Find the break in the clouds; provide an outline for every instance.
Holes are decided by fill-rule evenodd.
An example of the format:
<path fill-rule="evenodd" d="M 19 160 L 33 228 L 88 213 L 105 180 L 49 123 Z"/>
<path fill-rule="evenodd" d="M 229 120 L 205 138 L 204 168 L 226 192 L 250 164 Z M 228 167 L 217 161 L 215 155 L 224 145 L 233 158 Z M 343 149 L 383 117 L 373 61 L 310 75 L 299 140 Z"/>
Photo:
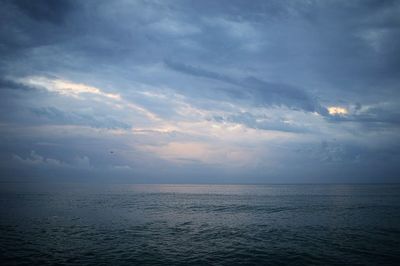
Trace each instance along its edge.
<path fill-rule="evenodd" d="M 51 1 L 7 0 L 0 2 L 0 168 L 2 181 L 60 181 L 155 182 L 399 182 L 400 172 L 400 5 L 398 1 L 127 1 Z"/>

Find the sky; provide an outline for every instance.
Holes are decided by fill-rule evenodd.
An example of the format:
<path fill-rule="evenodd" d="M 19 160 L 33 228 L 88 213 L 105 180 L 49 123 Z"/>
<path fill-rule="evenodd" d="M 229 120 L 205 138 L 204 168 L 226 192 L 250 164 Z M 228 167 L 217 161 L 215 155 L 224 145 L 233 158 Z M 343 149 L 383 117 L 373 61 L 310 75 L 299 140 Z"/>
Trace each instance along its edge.
<path fill-rule="evenodd" d="M 307 183 L 400 182 L 400 1 L 369 0 L 335 1 L 278 1 L 196 0 L 148 1 L 120 0 L 116 1 L 94 0 L 80 1 L 52 0 L 5 0 L 0 2 L 0 182 L 98 182 L 157 183 Z"/>

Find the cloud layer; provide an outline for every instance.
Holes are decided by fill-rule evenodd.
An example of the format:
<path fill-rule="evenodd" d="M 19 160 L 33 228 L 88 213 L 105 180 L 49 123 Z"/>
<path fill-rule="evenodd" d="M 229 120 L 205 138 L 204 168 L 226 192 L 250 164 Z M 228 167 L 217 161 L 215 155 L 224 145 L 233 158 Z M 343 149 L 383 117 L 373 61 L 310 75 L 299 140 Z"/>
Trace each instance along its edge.
<path fill-rule="evenodd" d="M 400 4 L 396 1 L 167 1 L 47 1 L 8 0 L 0 2 L 0 138 L 0 170 L 4 181 L 37 180 L 101 179 L 110 182 L 232 182 L 398 182 L 400 167 L 400 79 Z"/>

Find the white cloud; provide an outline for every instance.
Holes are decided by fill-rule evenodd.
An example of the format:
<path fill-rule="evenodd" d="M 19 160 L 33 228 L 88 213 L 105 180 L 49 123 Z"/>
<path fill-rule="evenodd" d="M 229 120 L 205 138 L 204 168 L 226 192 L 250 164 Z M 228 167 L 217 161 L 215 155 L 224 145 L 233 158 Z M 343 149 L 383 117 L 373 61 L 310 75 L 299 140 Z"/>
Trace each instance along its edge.
<path fill-rule="evenodd" d="M 21 163 L 33 166 L 41 166 L 56 167 L 65 166 L 65 164 L 59 160 L 51 158 L 46 158 L 38 154 L 34 151 L 31 151 L 30 156 L 24 159 L 21 157 L 17 155 L 13 155 L 14 160 L 15 160 Z"/>
<path fill-rule="evenodd" d="M 94 95 L 99 97 L 94 99 L 93 100 L 98 102 L 105 103 L 111 106 L 116 109 L 129 109 L 137 112 L 142 115 L 146 116 L 147 119 L 154 120 L 159 120 L 157 115 L 149 111 L 145 108 L 131 101 L 128 101 L 122 98 L 120 94 L 114 93 L 110 93 L 106 92 L 102 89 L 96 87 L 57 78 L 53 79 L 45 77 L 39 76 L 28 76 L 20 79 L 16 79 L 16 81 L 28 86 L 31 86 L 38 89 L 42 89 L 62 95 L 73 97 L 82 100 L 92 100 L 92 99 L 82 97 L 86 95 Z"/>
<path fill-rule="evenodd" d="M 24 84 L 45 89 L 52 92 L 56 92 L 60 94 L 74 97 L 78 97 L 82 94 L 93 94 L 97 95 L 116 100 L 121 100 L 120 94 L 107 93 L 100 89 L 92 86 L 84 85 L 86 84 L 74 83 L 66 80 L 60 79 L 50 79 L 45 77 L 35 76 L 30 76 L 17 80 Z"/>
<path fill-rule="evenodd" d="M 201 32 L 201 29 L 193 25 L 186 23 L 174 20 L 167 18 L 165 18 L 161 20 L 150 24 L 148 28 L 161 32 L 173 35 L 181 35 L 179 36 L 187 35 L 196 34 Z"/>
<path fill-rule="evenodd" d="M 87 156 L 78 156 L 73 159 L 71 163 L 60 160 L 53 158 L 45 157 L 32 150 L 28 157 L 24 158 L 18 155 L 14 154 L 13 159 L 19 163 L 31 166 L 54 168 L 64 167 L 73 168 L 84 169 L 88 169 L 92 168 L 90 160 Z"/>

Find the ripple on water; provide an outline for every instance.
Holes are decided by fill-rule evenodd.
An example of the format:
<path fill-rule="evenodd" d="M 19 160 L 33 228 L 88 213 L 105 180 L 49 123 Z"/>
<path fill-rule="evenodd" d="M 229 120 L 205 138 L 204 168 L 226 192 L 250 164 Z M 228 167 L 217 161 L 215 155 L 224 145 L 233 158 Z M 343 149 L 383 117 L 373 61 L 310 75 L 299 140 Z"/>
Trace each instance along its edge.
<path fill-rule="evenodd" d="M 195 265 L 275 264 L 291 265 L 328 264 L 396 265 L 400 260 L 400 201 L 397 193 L 386 193 L 384 188 L 380 193 L 386 197 L 380 198 L 379 189 L 374 186 L 370 194 L 364 186 L 359 193 L 356 187 L 343 189 L 325 196 L 318 191 L 290 186 L 284 189 L 278 188 L 283 194 L 268 187 L 266 197 L 258 187 L 252 196 L 251 187 L 246 188 L 246 194 L 236 194 L 238 190 L 230 186 L 227 192 L 220 193 L 224 188 L 210 188 L 214 193 L 203 193 L 208 187 L 201 187 L 202 193 L 189 193 L 179 188 L 180 193 L 170 193 L 175 189 L 169 185 L 164 192 L 141 192 L 90 193 L 1 195 L 0 243 L 1 259 L 6 264 L 67 264 L 132 265 L 150 264 Z M 313 191 L 311 196 L 306 191 Z"/>

